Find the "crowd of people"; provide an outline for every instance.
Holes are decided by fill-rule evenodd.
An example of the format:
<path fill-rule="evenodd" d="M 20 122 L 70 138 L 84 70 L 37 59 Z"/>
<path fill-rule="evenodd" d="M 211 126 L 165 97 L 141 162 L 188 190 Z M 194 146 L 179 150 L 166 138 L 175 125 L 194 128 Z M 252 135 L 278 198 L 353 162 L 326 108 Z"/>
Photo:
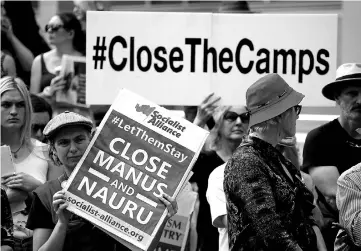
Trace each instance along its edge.
<path fill-rule="evenodd" d="M 260 77 L 255 83 L 251 83 L 245 95 L 247 103 L 242 106 L 218 106 L 220 98 L 213 94 L 207 96 L 191 116 L 191 108 L 185 108 L 185 117 L 196 125 L 210 131 L 209 137 L 192 169 L 194 173 L 190 180 L 193 190 L 199 194 L 190 222 L 187 251 L 288 250 L 361 250 L 361 184 L 361 63 L 344 63 L 337 69 L 335 82 L 325 84 L 321 94 L 326 98 L 336 102 L 341 112 L 338 118 L 309 132 L 303 148 L 303 163 L 300 163 L 296 135 L 296 122 L 302 109 L 301 103 L 305 95 L 293 89 L 280 75 L 273 73 Z M 84 1 L 74 1 L 74 13 L 60 13 L 52 17 L 45 28 L 49 44 L 39 35 L 33 13 L 25 3 L 23 11 L 28 10 L 31 14 L 24 15 L 34 27 L 26 32 L 34 32 L 33 41 L 24 38 L 13 10 L 13 5 L 7 1 L 1 1 L 2 12 L 1 19 L 1 80 L 0 85 L 1 107 L 1 145 L 10 146 L 15 172 L 2 177 L 1 202 L 1 250 L 129 250 L 82 218 L 67 211 L 62 184 L 66 181 L 88 146 L 96 128 L 96 124 L 91 113 L 79 114 L 78 110 L 59 112 L 54 104 L 55 93 L 65 88 L 66 80 L 59 72 L 63 55 L 85 56 L 86 10 L 103 10 L 108 7 L 100 2 Z M 160 200 L 167 206 L 170 217 L 177 212 L 177 202 L 165 194 Z"/>

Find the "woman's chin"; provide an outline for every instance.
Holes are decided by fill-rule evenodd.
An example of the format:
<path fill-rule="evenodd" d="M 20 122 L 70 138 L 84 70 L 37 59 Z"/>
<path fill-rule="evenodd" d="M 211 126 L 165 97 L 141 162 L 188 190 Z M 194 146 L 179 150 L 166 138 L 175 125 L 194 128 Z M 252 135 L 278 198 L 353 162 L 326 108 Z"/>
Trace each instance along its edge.
<path fill-rule="evenodd" d="M 238 141 L 236 140 L 241 140 L 243 138 L 244 134 L 245 133 L 233 133 L 231 136 L 231 140 Z"/>

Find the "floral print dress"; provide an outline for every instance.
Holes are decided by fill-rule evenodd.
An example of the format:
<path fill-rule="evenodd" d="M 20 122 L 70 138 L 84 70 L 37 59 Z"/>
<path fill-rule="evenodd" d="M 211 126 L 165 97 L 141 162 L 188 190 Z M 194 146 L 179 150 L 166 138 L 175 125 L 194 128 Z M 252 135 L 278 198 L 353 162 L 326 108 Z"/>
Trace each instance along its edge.
<path fill-rule="evenodd" d="M 231 251 L 268 250 L 296 250 L 298 245 L 302 250 L 312 251 L 317 249 L 317 238 L 312 226 L 317 224 L 312 218 L 313 196 L 303 183 L 300 172 L 275 148 L 270 144 L 258 138 L 247 136 L 228 162 L 225 169 L 224 186 L 227 202 L 229 246 Z"/>

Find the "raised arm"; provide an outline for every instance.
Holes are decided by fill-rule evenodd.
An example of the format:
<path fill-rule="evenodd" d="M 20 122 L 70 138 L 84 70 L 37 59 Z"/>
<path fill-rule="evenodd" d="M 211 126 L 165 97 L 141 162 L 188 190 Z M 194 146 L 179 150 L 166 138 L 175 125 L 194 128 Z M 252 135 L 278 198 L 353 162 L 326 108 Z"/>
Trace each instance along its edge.
<path fill-rule="evenodd" d="M 216 104 L 220 99 L 220 97 L 216 97 L 215 98 L 214 93 L 211 93 L 203 100 L 199 107 L 198 107 L 196 116 L 193 122 L 195 124 L 198 126 L 203 128 L 211 117 L 213 113 L 217 106 Z"/>
<path fill-rule="evenodd" d="M 10 20 L 6 17 L 2 17 L 1 20 L 2 22 L 1 27 L 10 43 L 11 44 L 16 55 L 15 55 L 21 65 L 23 69 L 23 70 L 28 72 L 31 70 L 31 66 L 34 59 L 33 53 L 19 40 L 13 32 L 12 27 Z"/>
<path fill-rule="evenodd" d="M 8 55 L 6 55 L 4 59 L 4 68 L 6 71 L 8 76 L 16 77 L 17 73 L 16 72 L 16 67 L 15 62 L 12 56 Z"/>
<path fill-rule="evenodd" d="M 41 92 L 41 88 L 40 84 L 41 80 L 41 55 L 38 55 L 34 60 L 31 68 L 31 72 L 30 87 L 30 92 L 34 94 L 37 94 Z"/>

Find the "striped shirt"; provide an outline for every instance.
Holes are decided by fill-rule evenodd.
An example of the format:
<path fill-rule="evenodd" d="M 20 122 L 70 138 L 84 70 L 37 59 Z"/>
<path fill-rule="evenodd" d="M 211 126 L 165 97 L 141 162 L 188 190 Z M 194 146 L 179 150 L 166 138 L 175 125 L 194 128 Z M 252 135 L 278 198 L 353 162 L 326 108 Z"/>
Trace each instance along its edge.
<path fill-rule="evenodd" d="M 336 201 L 337 207 L 339 211 L 339 215 L 340 225 L 345 229 L 352 241 L 355 245 L 361 247 L 361 182 L 361 162 L 346 171 L 340 176 L 337 182 L 338 188 L 337 187 Z"/>

